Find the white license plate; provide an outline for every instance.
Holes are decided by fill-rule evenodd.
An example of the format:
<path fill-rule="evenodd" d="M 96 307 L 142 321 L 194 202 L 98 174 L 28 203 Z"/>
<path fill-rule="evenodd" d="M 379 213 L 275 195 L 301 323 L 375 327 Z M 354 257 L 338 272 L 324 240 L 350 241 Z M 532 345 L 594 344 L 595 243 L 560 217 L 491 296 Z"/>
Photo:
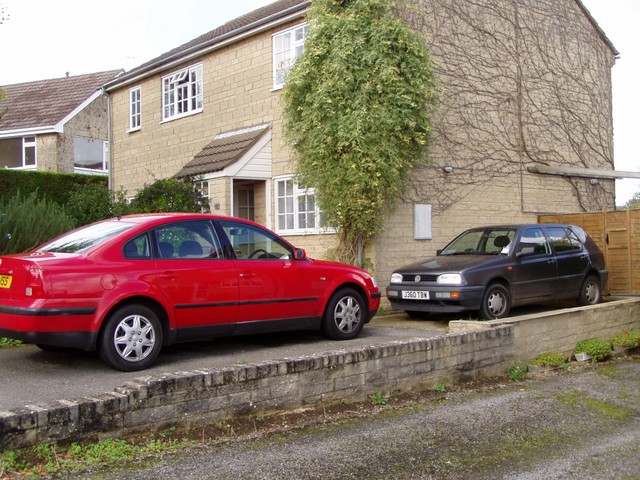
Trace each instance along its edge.
<path fill-rule="evenodd" d="M 427 291 L 402 291 L 402 298 L 405 299 L 426 300 L 429 300 L 429 292 Z"/>

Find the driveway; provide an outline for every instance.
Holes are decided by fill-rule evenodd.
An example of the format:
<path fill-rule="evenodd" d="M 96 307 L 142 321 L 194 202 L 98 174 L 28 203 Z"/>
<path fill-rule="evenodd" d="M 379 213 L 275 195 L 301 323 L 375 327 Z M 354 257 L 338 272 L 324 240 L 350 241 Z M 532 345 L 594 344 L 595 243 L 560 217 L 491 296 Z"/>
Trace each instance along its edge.
<path fill-rule="evenodd" d="M 432 338 L 447 332 L 449 318 L 443 316 L 433 320 L 412 321 L 402 313 L 376 317 L 363 330 L 360 336 L 353 340 L 339 342 L 328 340 L 316 332 L 292 332 L 220 339 L 210 341 L 176 345 L 164 349 L 154 366 L 141 372 L 121 372 L 113 370 L 103 364 L 95 353 L 72 351 L 61 353 L 45 352 L 34 346 L 0 350 L 0 374 L 3 384 L 0 394 L 0 411 L 13 410 L 27 405 L 49 403 L 58 400 L 68 400 L 112 392 L 117 387 L 140 376 L 219 368 L 240 363 L 252 363 L 277 359 L 294 358 L 317 353 L 374 345 L 385 342 L 413 338 Z"/>

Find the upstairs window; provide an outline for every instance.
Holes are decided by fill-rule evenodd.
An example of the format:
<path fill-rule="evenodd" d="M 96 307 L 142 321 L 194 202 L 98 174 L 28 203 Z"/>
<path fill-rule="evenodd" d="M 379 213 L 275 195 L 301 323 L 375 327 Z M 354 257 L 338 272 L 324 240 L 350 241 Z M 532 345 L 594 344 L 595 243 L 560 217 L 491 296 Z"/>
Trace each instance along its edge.
<path fill-rule="evenodd" d="M 132 131 L 139 130 L 141 127 L 141 87 L 131 89 L 129 92 L 130 120 L 129 130 Z"/>
<path fill-rule="evenodd" d="M 287 73 L 294 63 L 296 58 L 302 54 L 304 49 L 304 43 L 308 30 L 308 25 L 301 25 L 273 35 L 273 89 L 282 88 Z"/>
<path fill-rule="evenodd" d="M 162 117 L 163 121 L 174 119 L 200 112 L 203 107 L 202 74 L 202 65 L 199 64 L 171 74 L 162 79 L 163 106 Z"/>

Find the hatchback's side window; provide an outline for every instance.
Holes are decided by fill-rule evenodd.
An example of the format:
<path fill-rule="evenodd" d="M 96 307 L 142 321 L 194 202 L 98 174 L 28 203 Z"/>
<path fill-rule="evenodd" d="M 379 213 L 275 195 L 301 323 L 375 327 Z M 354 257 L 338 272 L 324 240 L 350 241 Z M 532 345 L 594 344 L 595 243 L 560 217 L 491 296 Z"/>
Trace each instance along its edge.
<path fill-rule="evenodd" d="M 125 258 L 130 259 L 151 259 L 151 252 L 149 246 L 148 235 L 145 233 L 131 240 L 124 245 L 123 251 Z"/>
<path fill-rule="evenodd" d="M 582 250 L 582 244 L 579 239 L 575 234 L 575 233 L 568 228 L 560 227 L 550 227 L 546 228 L 556 253 L 573 252 Z"/>
<path fill-rule="evenodd" d="M 157 245 L 157 257 L 164 259 L 211 259 L 222 258 L 222 250 L 218 239 L 213 230 L 211 223 L 207 221 L 190 221 L 188 222 L 178 222 L 160 227 L 156 229 L 155 233 Z"/>
<path fill-rule="evenodd" d="M 549 254 L 551 253 L 551 249 L 541 228 L 528 228 L 523 230 L 521 237 L 516 250 L 516 253 L 522 255 L 536 255 Z"/>
<path fill-rule="evenodd" d="M 232 246 L 237 259 L 269 260 L 280 259 L 294 259 L 293 252 L 291 248 L 270 232 L 249 224 L 231 221 L 222 221 L 220 222 Z"/>

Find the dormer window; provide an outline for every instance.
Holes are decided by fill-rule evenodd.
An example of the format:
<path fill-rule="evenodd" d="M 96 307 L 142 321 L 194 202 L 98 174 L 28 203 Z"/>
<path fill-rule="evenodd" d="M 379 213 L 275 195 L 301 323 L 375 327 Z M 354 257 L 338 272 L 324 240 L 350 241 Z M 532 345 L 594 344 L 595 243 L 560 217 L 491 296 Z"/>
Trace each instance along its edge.
<path fill-rule="evenodd" d="M 163 121 L 170 120 L 193 114 L 202 111 L 203 105 L 202 76 L 202 63 L 170 74 L 162 79 L 163 101 L 163 110 L 162 117 Z"/>
<path fill-rule="evenodd" d="M 278 89 L 283 87 L 287 73 L 293 65 L 296 58 L 302 54 L 304 49 L 304 43 L 308 30 L 308 25 L 301 25 L 278 33 L 273 36 L 273 88 Z"/>

